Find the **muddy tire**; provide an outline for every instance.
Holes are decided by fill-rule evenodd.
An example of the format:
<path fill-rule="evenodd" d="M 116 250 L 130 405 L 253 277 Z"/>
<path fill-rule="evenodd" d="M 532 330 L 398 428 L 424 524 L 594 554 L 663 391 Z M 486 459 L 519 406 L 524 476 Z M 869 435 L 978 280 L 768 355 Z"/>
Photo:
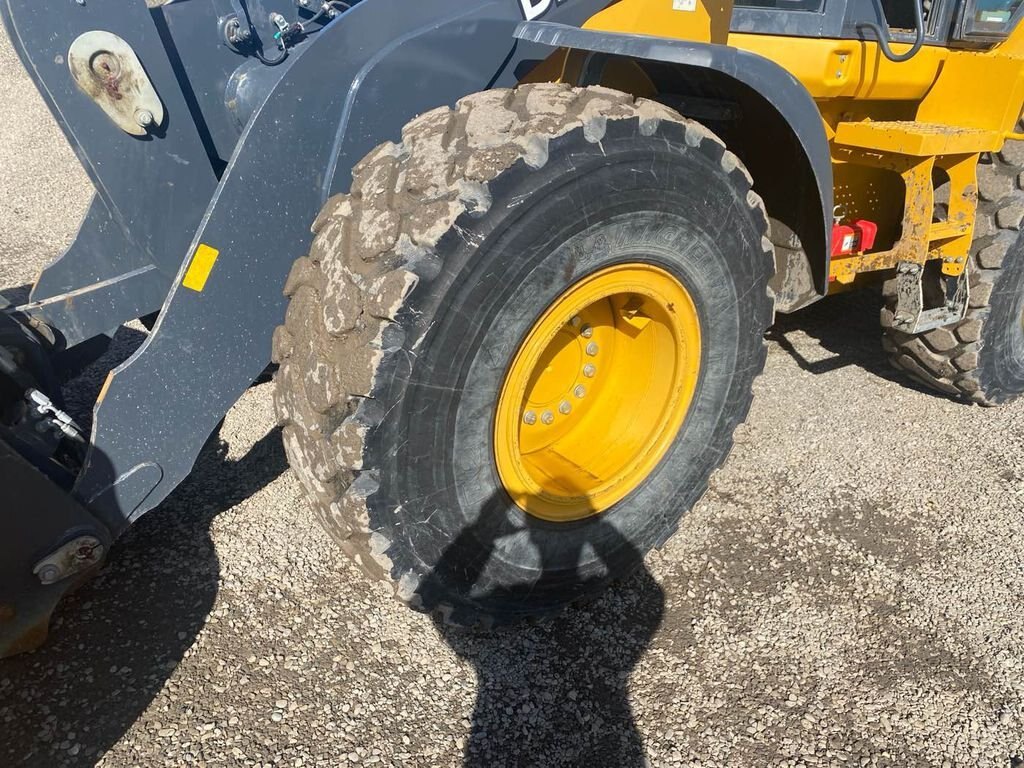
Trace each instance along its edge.
<path fill-rule="evenodd" d="M 979 201 L 974 237 L 969 260 L 971 291 L 968 315 L 958 324 L 914 335 L 901 332 L 891 327 L 896 298 L 896 280 L 887 281 L 884 286 L 885 304 L 880 317 L 885 330 L 883 345 L 892 364 L 931 388 L 984 405 L 995 405 L 1007 402 L 1024 392 L 1024 242 L 1021 232 L 1024 215 L 1024 191 L 1020 188 L 1024 167 L 1024 142 L 1008 141 L 1000 153 L 982 157 L 978 170 Z"/>
<path fill-rule="evenodd" d="M 296 261 L 285 290 L 291 300 L 285 324 L 275 333 L 276 403 L 289 459 L 327 530 L 367 574 L 394 579 L 400 599 L 459 625 L 500 624 L 552 612 L 591 595 L 638 565 L 643 553 L 667 540 L 731 448 L 733 430 L 750 408 L 752 382 L 765 362 L 763 333 L 773 318 L 768 284 L 773 260 L 763 206 L 741 164 L 710 131 L 661 105 L 605 89 L 541 84 L 475 94 L 409 122 L 399 144 L 383 144 L 355 167 L 351 192 L 330 200 L 314 225 L 315 239 L 309 257 Z M 531 325 L 567 286 L 626 257 L 656 263 L 686 283 L 698 303 L 708 360 L 687 418 L 670 450 L 640 488 L 601 514 L 571 523 L 550 523 L 527 516 L 504 492 L 493 462 L 493 413 L 504 373 Z"/>

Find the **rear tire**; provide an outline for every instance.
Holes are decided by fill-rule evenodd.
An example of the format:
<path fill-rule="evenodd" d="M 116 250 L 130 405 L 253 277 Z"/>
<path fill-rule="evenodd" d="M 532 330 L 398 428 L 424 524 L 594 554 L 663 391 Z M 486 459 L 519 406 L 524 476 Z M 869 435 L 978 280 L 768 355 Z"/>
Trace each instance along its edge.
<path fill-rule="evenodd" d="M 774 266 L 764 209 L 739 161 L 706 129 L 653 102 L 609 90 L 540 84 L 479 93 L 415 119 L 403 130 L 402 143 L 381 145 L 354 169 L 352 193 L 331 199 L 317 220 L 311 255 L 296 262 L 285 289 L 291 300 L 285 323 L 275 334 L 276 398 L 287 454 L 327 530 L 365 571 L 396 580 L 398 596 L 417 609 L 440 612 L 451 624 L 500 624 L 550 613 L 598 591 L 639 564 L 643 553 L 667 540 L 729 452 L 734 429 L 749 411 L 752 381 L 765 364 L 764 334 L 774 311 L 767 285 Z M 553 523 L 526 514 L 509 499 L 494 466 L 494 412 L 504 376 L 530 327 L 566 288 L 600 269 L 623 262 L 656 265 L 686 286 L 696 305 L 702 328 L 702 370 L 687 418 L 662 460 L 634 491 L 602 512 L 581 520 Z"/>
<path fill-rule="evenodd" d="M 957 324 L 914 335 L 901 332 L 891 327 L 896 298 L 896 280 L 887 281 L 884 287 L 886 303 L 881 318 L 885 332 L 883 344 L 892 364 L 931 388 L 984 405 L 998 405 L 1012 400 L 1024 392 L 1024 236 L 1021 231 L 1024 214 L 1024 194 L 1020 183 L 1024 173 L 1024 142 L 1007 141 L 1001 153 L 982 157 L 978 170 L 979 198 L 974 237 L 968 264 L 971 288 L 969 307 L 966 317 Z"/>

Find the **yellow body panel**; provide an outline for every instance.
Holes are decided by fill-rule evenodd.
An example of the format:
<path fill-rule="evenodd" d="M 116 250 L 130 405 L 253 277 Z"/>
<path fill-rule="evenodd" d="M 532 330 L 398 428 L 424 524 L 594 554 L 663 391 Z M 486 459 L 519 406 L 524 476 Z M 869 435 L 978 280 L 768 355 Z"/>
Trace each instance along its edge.
<path fill-rule="evenodd" d="M 654 2 L 647 0 L 621 0 L 592 17 L 584 24 L 583 28 L 604 31 L 665 37 L 723 44 L 727 42 L 733 6 L 731 0 L 709 0 L 705 2 L 693 0 L 693 10 L 679 10 L 673 7 L 673 0 L 661 0 Z"/>
<path fill-rule="evenodd" d="M 954 50 L 926 44 L 910 61 L 895 63 L 885 58 L 876 43 L 853 40 L 824 39 L 728 32 L 732 2 L 695 2 L 694 11 L 674 10 L 672 0 L 619 0 L 584 23 L 587 29 L 725 44 L 766 57 L 792 73 L 828 113 L 828 102 L 849 100 L 864 108 L 864 102 L 885 101 L 913 102 L 917 110 L 913 120 L 1005 132 L 1013 129 L 1024 94 L 1024 81 L 1021 77 L 1024 61 L 1024 29 L 1019 27 L 1008 40 L 988 50 Z M 909 44 L 892 43 L 895 53 L 907 51 Z"/>
<path fill-rule="evenodd" d="M 728 32 L 733 3 L 674 0 L 618 0 L 584 24 L 589 29 L 724 44 L 757 54 L 780 65 L 805 87 L 818 106 L 832 151 L 838 215 L 849 220 L 864 218 L 878 223 L 879 237 L 874 252 L 841 258 L 832 267 L 832 278 L 849 284 L 860 272 L 887 270 L 901 260 L 941 259 L 944 274 L 960 274 L 971 242 L 976 204 L 976 165 L 982 152 L 998 151 L 1007 135 L 1015 130 L 1024 100 L 1024 25 L 1019 25 L 1007 40 L 986 50 L 955 49 L 926 44 L 907 62 L 890 62 L 875 42 Z M 609 67 L 603 84 L 645 96 L 656 96 L 641 69 L 626 62 Z M 933 174 L 951 181 L 949 219 L 942 218 L 934 208 Z M 562 53 L 557 59 L 563 63 L 562 78 L 574 82 L 582 57 Z M 896 54 L 909 50 L 909 44 L 893 43 Z"/>
<path fill-rule="evenodd" d="M 1024 59 L 1009 46 L 1005 45 L 988 52 L 952 52 L 932 87 L 922 100 L 916 116 L 921 121 L 942 122 L 959 126 L 1007 132 L 1012 131 L 1019 117 L 1024 88 L 1022 77 Z"/>
<path fill-rule="evenodd" d="M 939 124 L 908 121 L 869 121 L 844 122 L 837 125 L 833 140 L 834 144 L 882 152 L 920 157 L 971 153 L 985 151 L 996 151 L 1002 146 L 1003 136 L 1001 132 L 945 126 Z"/>
<path fill-rule="evenodd" d="M 875 43 L 846 40 L 778 37 L 769 35 L 731 34 L 728 40 L 729 45 L 760 55 L 782 66 L 804 85 L 815 99 L 919 100 L 929 91 L 949 54 L 949 50 L 926 46 L 910 61 L 897 64 L 885 58 Z M 898 53 L 909 46 L 894 44 L 893 48 Z"/>

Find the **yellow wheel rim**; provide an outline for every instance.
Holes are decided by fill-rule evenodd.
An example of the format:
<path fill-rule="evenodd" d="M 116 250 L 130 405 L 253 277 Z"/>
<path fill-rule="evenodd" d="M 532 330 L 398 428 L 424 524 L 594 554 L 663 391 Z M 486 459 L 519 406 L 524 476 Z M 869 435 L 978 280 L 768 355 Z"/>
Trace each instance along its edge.
<path fill-rule="evenodd" d="M 495 458 L 501 482 L 513 500 L 528 513 L 548 521 L 569 522 L 602 512 L 636 489 L 664 456 L 683 424 L 695 391 L 701 363 L 700 328 L 695 306 L 686 288 L 663 268 L 636 263 L 607 267 L 574 284 L 551 305 L 531 329 L 515 356 L 503 384 L 497 407 L 494 442 Z"/>

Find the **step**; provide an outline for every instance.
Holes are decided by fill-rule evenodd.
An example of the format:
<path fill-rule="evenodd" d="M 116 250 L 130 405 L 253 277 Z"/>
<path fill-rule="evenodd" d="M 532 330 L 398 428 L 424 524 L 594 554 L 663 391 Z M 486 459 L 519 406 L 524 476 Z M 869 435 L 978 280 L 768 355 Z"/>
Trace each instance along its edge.
<path fill-rule="evenodd" d="M 837 125 L 834 142 L 839 145 L 888 153 L 923 157 L 997 151 L 1003 146 L 1003 136 L 1000 132 L 954 127 L 938 124 L 909 121 L 876 121 L 866 120 L 857 122 L 842 122 Z"/>
<path fill-rule="evenodd" d="M 949 239 L 966 235 L 970 229 L 970 225 L 957 222 L 942 221 L 931 224 L 928 236 L 929 241 Z"/>

